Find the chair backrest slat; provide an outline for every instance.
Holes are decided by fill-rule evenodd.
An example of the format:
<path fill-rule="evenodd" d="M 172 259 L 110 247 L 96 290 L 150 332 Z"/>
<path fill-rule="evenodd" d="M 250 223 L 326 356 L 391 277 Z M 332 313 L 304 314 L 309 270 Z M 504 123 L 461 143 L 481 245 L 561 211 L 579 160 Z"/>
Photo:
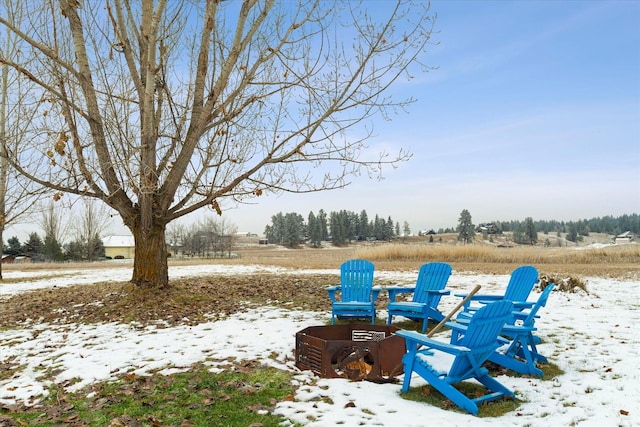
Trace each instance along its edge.
<path fill-rule="evenodd" d="M 474 313 L 469 323 L 468 328 L 461 340 L 455 344 L 469 348 L 473 354 L 475 360 L 482 362 L 488 358 L 498 346 L 496 338 L 505 324 L 509 321 L 512 316 L 513 305 L 511 301 L 503 301 L 505 300 L 491 303 L 484 306 Z M 449 376 L 455 377 L 463 374 L 471 368 L 470 360 L 466 357 L 462 357 L 458 356 L 452 365 Z"/>
<path fill-rule="evenodd" d="M 413 297 L 413 302 L 425 303 L 429 303 L 433 306 L 437 306 L 441 296 L 436 296 L 433 300 L 429 301 L 429 294 L 425 291 L 430 290 L 440 290 L 444 289 L 451 274 L 452 269 L 450 265 L 446 263 L 437 262 L 433 262 L 422 265 L 419 272 Z"/>
<path fill-rule="evenodd" d="M 371 293 L 373 285 L 374 265 L 371 261 L 356 259 L 344 262 L 341 266 L 341 283 L 342 301 L 355 302 L 366 302 L 371 300 Z"/>
<path fill-rule="evenodd" d="M 525 326 L 533 326 L 535 322 L 535 317 L 540 308 L 545 307 L 548 300 L 549 295 L 554 288 L 554 284 L 552 283 L 547 285 L 534 305 L 530 310 L 526 318 L 524 319 L 523 324 Z"/>
<path fill-rule="evenodd" d="M 526 301 L 534 286 L 538 280 L 538 272 L 536 268 L 532 266 L 521 266 L 516 269 L 512 273 L 504 295 L 504 300 L 515 301 Z"/>

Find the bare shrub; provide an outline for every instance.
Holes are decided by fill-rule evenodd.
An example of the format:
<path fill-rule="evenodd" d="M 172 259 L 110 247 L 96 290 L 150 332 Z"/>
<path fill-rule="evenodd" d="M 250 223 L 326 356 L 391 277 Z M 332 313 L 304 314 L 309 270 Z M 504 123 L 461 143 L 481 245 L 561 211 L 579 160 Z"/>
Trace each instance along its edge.
<path fill-rule="evenodd" d="M 569 276 L 563 278 L 557 275 L 552 275 L 544 274 L 540 276 L 539 282 L 539 286 L 542 291 L 547 286 L 552 283 L 556 286 L 555 289 L 556 290 L 563 292 L 575 293 L 581 290 L 588 294 L 587 286 L 585 281 L 580 278 L 576 276 Z"/>

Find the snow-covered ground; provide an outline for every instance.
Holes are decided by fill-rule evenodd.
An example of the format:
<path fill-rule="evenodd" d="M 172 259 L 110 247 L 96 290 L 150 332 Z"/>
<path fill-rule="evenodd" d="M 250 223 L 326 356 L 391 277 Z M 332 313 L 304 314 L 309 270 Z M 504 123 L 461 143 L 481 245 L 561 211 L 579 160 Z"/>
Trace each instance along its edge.
<path fill-rule="evenodd" d="M 296 380 L 299 386 L 295 401 L 278 403 L 275 412 L 296 423 L 313 426 L 347 426 L 370 425 L 388 426 L 463 425 L 489 426 L 502 425 L 527 426 L 640 426 L 640 312 L 640 281 L 586 278 L 589 294 L 553 292 L 536 325 L 544 342 L 538 349 L 566 373 L 548 382 L 538 379 L 501 376 L 499 381 L 511 388 L 524 403 L 515 411 L 498 418 L 479 418 L 402 399 L 399 385 L 349 381 L 344 379 L 317 379 L 309 372 L 300 372 L 294 365 L 295 333 L 308 326 L 326 323 L 330 314 L 292 311 L 271 307 L 192 327 L 159 328 L 117 324 L 69 325 L 31 324 L 20 329 L 0 329 L 0 365 L 20 367 L 13 376 L 0 380 L 0 404 L 35 401 L 44 394 L 50 381 L 61 383 L 74 378 L 72 391 L 92 382 L 109 380 L 124 372 L 143 373 L 159 369 L 168 374 L 202 360 L 216 370 L 218 361 L 232 356 L 240 360 L 259 360 L 266 364 L 296 372 Z M 58 287 L 102 281 L 127 281 L 132 274 L 129 266 L 115 269 L 52 271 L 48 279 L 45 272 L 5 272 L 4 277 L 22 280 L 0 285 L 0 303 L 10 295 L 44 287 Z M 448 286 L 455 291 L 468 291 L 480 283 L 483 293 L 501 293 L 508 280 L 508 276 L 453 272 Z M 273 267 L 200 265 L 170 268 L 171 278 L 203 275 L 256 273 L 261 271 L 302 272 Z M 376 276 L 411 284 L 418 271 L 401 273 L 381 271 Z M 459 298 L 449 297 L 440 303 L 446 313 L 457 304 Z M 339 274 L 338 269 L 308 272 Z M 423 383 L 419 377 L 414 377 L 412 387 Z M 531 300 L 539 296 L 534 290 Z"/>

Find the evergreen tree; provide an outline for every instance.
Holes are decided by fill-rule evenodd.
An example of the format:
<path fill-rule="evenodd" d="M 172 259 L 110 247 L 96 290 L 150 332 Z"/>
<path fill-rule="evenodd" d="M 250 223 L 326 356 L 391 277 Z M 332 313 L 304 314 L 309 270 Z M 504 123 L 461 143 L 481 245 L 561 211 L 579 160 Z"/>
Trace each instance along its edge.
<path fill-rule="evenodd" d="M 472 243 L 474 239 L 475 229 L 470 212 L 466 209 L 463 209 L 460 215 L 456 231 L 458 232 L 458 240 L 467 243 Z"/>
<path fill-rule="evenodd" d="M 302 216 L 298 214 L 294 213 L 287 213 L 284 217 L 284 232 L 282 244 L 287 247 L 292 248 L 296 247 L 301 243 L 302 237 L 304 233 L 304 220 Z"/>
<path fill-rule="evenodd" d="M 322 230 L 320 222 L 316 217 L 313 212 L 310 212 L 308 218 L 308 235 L 309 241 L 314 247 L 318 247 L 321 245 L 322 237 Z"/>
<path fill-rule="evenodd" d="M 519 228 L 514 229 L 513 234 L 513 240 L 515 243 L 522 244 L 526 243 L 525 237 L 524 236 L 523 227 L 519 226 L 517 227 Z"/>
<path fill-rule="evenodd" d="M 19 240 L 16 236 L 13 236 L 7 241 L 8 245 L 3 251 L 5 254 L 14 256 L 18 256 L 23 254 L 22 250 L 22 246 Z"/>
<path fill-rule="evenodd" d="M 105 250 L 103 242 L 97 234 L 94 234 L 94 236 L 88 239 L 82 238 L 78 238 L 66 246 L 67 252 L 67 258 L 76 261 L 95 261 L 105 256 Z M 203 255 L 206 242 L 202 239 L 203 233 L 201 233 L 195 241 L 200 243 L 200 247 L 190 247 L 195 253 L 199 252 Z"/>
<path fill-rule="evenodd" d="M 50 261 L 58 262 L 63 260 L 64 256 L 61 249 L 61 246 L 57 240 L 53 237 L 47 236 L 44 241 L 42 252 L 45 258 L 45 260 Z"/>
<path fill-rule="evenodd" d="M 269 243 L 276 244 L 282 244 L 284 240 L 285 221 L 282 212 L 280 212 L 272 217 L 272 222 L 271 226 L 265 226 L 265 236 Z"/>
<path fill-rule="evenodd" d="M 578 229 L 578 233 L 582 236 L 588 237 L 590 232 L 590 229 L 587 221 L 585 220 L 583 221 L 578 221 L 577 227 Z"/>
<path fill-rule="evenodd" d="M 390 215 L 385 223 L 385 240 L 389 241 L 392 240 L 395 235 L 394 228 L 394 223 Z"/>
<path fill-rule="evenodd" d="M 343 223 L 338 212 L 330 212 L 330 223 L 332 243 L 339 246 L 345 244 L 347 240 L 343 227 Z"/>
<path fill-rule="evenodd" d="M 353 221 L 353 217 L 349 212 L 345 210 L 341 210 L 338 214 L 342 229 L 345 241 L 345 243 L 351 241 L 356 234 L 355 227 L 355 222 Z"/>
<path fill-rule="evenodd" d="M 366 210 L 362 210 L 360 213 L 359 218 L 360 229 L 359 232 L 360 240 L 365 240 L 369 237 L 371 236 L 371 229 L 370 231 L 368 216 Z"/>
<path fill-rule="evenodd" d="M 37 258 L 42 254 L 42 250 L 44 245 L 41 239 L 37 233 L 33 232 L 34 233 L 30 233 L 29 238 L 23 246 L 23 254 L 33 259 Z"/>
<path fill-rule="evenodd" d="M 382 240 L 384 235 L 384 219 L 382 219 L 376 214 L 374 218 L 372 226 L 373 236 L 374 237 L 378 240 Z"/>
<path fill-rule="evenodd" d="M 93 236 L 87 239 L 85 248 L 86 254 L 86 259 L 89 261 L 95 261 L 100 258 L 105 256 L 105 250 L 103 242 L 100 238 L 98 234 L 94 234 Z"/>
<path fill-rule="evenodd" d="M 533 245 L 537 242 L 537 232 L 536 227 L 532 218 L 527 216 L 524 223 L 524 238 L 526 239 L 526 243 Z"/>
<path fill-rule="evenodd" d="M 319 223 L 319 224 L 321 231 L 321 241 L 325 241 L 329 235 L 329 230 L 327 218 L 327 215 L 323 209 L 320 209 L 316 218 Z"/>
<path fill-rule="evenodd" d="M 76 240 L 71 242 L 66 246 L 67 252 L 67 258 L 74 261 L 82 261 L 84 256 L 84 246 L 80 240 Z"/>
<path fill-rule="evenodd" d="M 568 227 L 568 231 L 566 236 L 566 240 L 573 242 L 577 242 L 579 239 L 578 232 L 578 228 L 576 223 L 570 223 Z"/>

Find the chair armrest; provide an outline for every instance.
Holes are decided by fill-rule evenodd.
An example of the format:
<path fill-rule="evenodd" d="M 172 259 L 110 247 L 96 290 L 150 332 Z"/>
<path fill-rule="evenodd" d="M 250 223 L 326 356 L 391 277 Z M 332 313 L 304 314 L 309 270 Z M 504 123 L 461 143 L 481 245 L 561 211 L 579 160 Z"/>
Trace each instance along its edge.
<path fill-rule="evenodd" d="M 371 297 L 372 295 L 372 302 L 376 301 L 382 289 L 380 286 L 376 286 L 372 288 Z"/>
<path fill-rule="evenodd" d="M 422 345 L 428 348 L 442 351 L 454 355 L 470 351 L 469 349 L 463 346 L 454 345 L 433 339 L 415 331 L 399 330 L 395 334 L 403 338 L 407 341 L 407 348 L 412 349 L 413 347 L 412 342 L 416 345 Z"/>
<path fill-rule="evenodd" d="M 432 294 L 438 294 L 442 296 L 449 295 L 451 294 L 450 290 L 440 289 L 442 290 L 425 290 L 424 292 Z"/>
<path fill-rule="evenodd" d="M 390 302 L 395 302 L 396 297 L 398 294 L 407 293 L 411 293 L 415 291 L 415 287 L 408 287 L 390 286 L 392 287 L 388 287 L 384 288 L 388 291 Z"/>
<path fill-rule="evenodd" d="M 469 299 L 476 301 L 480 300 L 495 301 L 503 299 L 502 295 L 480 294 L 475 294 Z M 454 296 L 462 298 L 466 298 L 467 294 L 456 293 Z"/>
<path fill-rule="evenodd" d="M 337 285 L 339 286 L 331 286 L 326 288 L 326 290 L 328 293 L 329 297 L 332 302 L 335 302 L 335 297 L 336 291 L 341 290 L 341 286 Z"/>
<path fill-rule="evenodd" d="M 487 295 L 489 294 L 481 295 L 477 295 L 472 296 L 472 300 L 482 303 L 486 303 L 498 301 L 505 299 L 503 295 Z"/>
<path fill-rule="evenodd" d="M 486 304 L 490 302 L 498 301 L 503 299 L 503 295 L 479 294 L 474 294 L 465 302 L 464 307 L 464 311 L 470 311 L 471 307 L 471 302 L 476 302 L 482 304 Z M 454 296 L 462 298 L 466 298 L 469 293 L 462 294 L 457 292 Z"/>
<path fill-rule="evenodd" d="M 505 325 L 500 333 L 511 337 L 518 335 L 520 335 L 524 333 L 533 332 L 537 330 L 537 328 L 530 326 L 521 326 L 509 325 Z"/>
<path fill-rule="evenodd" d="M 514 301 L 513 303 L 514 309 L 519 310 L 520 310 L 533 307 L 533 306 L 535 303 L 536 302 L 520 301 Z"/>
<path fill-rule="evenodd" d="M 511 313 L 515 319 L 515 320 L 519 320 L 523 321 L 527 319 L 530 315 L 530 312 L 524 311 L 515 311 Z M 533 319 L 539 319 L 541 315 L 535 315 L 534 314 Z"/>
<path fill-rule="evenodd" d="M 467 331 L 468 327 L 468 320 L 465 322 L 458 322 L 460 321 L 452 322 L 447 322 L 445 326 L 449 327 L 451 329 L 461 333 L 465 333 Z"/>

